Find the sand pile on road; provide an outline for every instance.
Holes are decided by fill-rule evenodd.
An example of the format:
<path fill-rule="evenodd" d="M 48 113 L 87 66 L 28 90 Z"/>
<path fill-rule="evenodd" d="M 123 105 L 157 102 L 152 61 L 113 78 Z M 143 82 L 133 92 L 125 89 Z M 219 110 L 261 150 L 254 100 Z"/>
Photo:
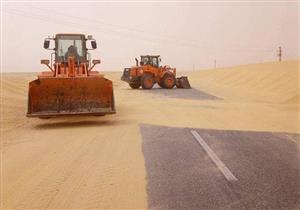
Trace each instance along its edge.
<path fill-rule="evenodd" d="M 139 129 L 136 122 L 132 122 L 129 116 L 122 115 L 122 110 L 119 106 L 124 98 L 116 90 L 115 95 L 118 100 L 118 115 L 99 117 L 90 116 L 86 117 L 71 117 L 53 118 L 45 120 L 26 117 L 28 86 L 29 81 L 36 79 L 36 73 L 25 74 L 21 73 L 2 74 L 1 91 L 1 137 L 2 166 L 2 202 L 3 209 L 43 209 L 47 208 L 54 209 L 79 209 L 90 208 L 97 209 L 146 208 L 145 171 L 140 139 Z M 109 77 L 119 78 L 121 73 L 111 73 Z M 122 83 L 115 82 L 115 89 Z"/>
<path fill-rule="evenodd" d="M 35 78 L 35 74 L 29 73 L 14 73 L 10 74 L 3 74 L 1 80 L 1 98 L 0 102 L 1 108 L 1 131 L 5 131 L 9 129 L 13 129 L 23 125 L 23 124 L 27 122 L 27 119 L 22 117 L 26 114 L 27 101 L 28 81 L 29 81 Z"/>
<path fill-rule="evenodd" d="M 200 88 L 219 95 L 226 98 L 231 99 L 246 100 L 277 103 L 300 103 L 299 97 L 300 87 L 300 60 L 294 60 L 293 61 L 275 62 L 256 64 L 244 65 L 236 67 L 213 70 L 198 71 L 190 74 L 190 79 L 192 84 Z"/>

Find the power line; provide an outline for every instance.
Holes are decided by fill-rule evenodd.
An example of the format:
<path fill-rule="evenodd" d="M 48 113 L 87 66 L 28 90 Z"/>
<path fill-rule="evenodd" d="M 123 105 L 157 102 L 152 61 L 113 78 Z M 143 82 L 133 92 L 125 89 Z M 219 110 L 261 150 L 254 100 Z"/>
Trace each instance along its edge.
<path fill-rule="evenodd" d="M 141 40 L 153 43 L 153 41 L 157 42 L 161 42 L 164 44 L 169 43 L 167 44 L 186 46 L 202 49 L 203 51 L 218 52 L 218 49 L 207 48 L 203 46 L 196 44 L 186 43 L 175 40 L 172 40 L 172 38 L 160 37 L 150 37 L 148 32 L 140 30 L 137 30 L 122 26 L 126 30 L 132 34 L 129 34 L 123 31 L 119 31 L 119 26 L 102 21 L 96 20 L 91 20 L 84 18 L 68 15 L 53 11 L 50 12 L 66 18 L 60 19 L 54 18 L 58 16 L 46 16 L 39 14 L 25 12 L 27 11 L 17 10 L 11 8 L 7 10 L 3 10 L 3 12 L 16 15 L 30 18 L 35 20 L 49 23 L 50 22 L 61 25 L 73 27 L 78 29 L 78 27 L 91 28 L 104 34 L 110 35 L 121 38 L 127 38 L 136 40 L 133 36 L 135 36 L 143 34 L 142 37 L 140 35 Z M 234 48 L 226 50 L 222 50 L 223 53 L 256 53 L 260 52 L 263 53 L 269 53 L 273 51 L 268 49 L 232 49 Z M 118 30 L 108 29 L 104 29 L 97 25 L 88 26 L 91 21 L 101 24 L 107 25 L 113 27 L 118 27 Z M 31 7 L 33 8 L 40 9 L 46 11 L 51 11 L 50 10 L 38 8 L 39 7 Z M 75 21 L 74 19 L 78 19 L 79 21 Z M 85 23 L 80 23 L 82 21 Z"/>
<path fill-rule="evenodd" d="M 65 14 L 47 9 L 36 7 L 31 5 L 30 8 L 35 8 L 35 9 L 47 11 L 47 12 L 52 14 L 56 14 L 60 16 L 65 17 L 64 20 L 60 19 L 58 20 L 48 16 L 46 17 L 40 14 L 32 13 L 28 13 L 24 11 L 13 9 L 9 9 L 18 13 L 17 15 L 24 15 L 33 19 L 37 18 L 38 20 L 42 18 L 46 21 L 53 22 L 57 24 L 61 24 L 68 25 L 72 24 L 72 27 L 78 28 L 78 26 L 86 27 L 87 28 L 90 22 L 93 22 L 103 24 L 117 28 L 117 30 L 113 29 L 104 29 L 98 26 L 92 25 L 91 27 L 97 31 L 107 34 L 112 34 L 119 37 L 124 38 L 124 34 L 128 38 L 133 39 L 132 35 L 133 36 L 137 37 L 137 33 L 139 34 L 138 37 L 150 42 L 153 43 L 153 40 L 162 42 L 164 44 L 168 43 L 174 45 L 179 46 L 179 45 L 187 47 L 191 47 L 206 50 L 204 51 L 216 52 L 220 50 L 216 49 L 212 49 L 211 47 L 205 47 L 198 44 L 193 41 L 186 40 L 182 41 L 171 37 L 166 37 L 159 35 L 147 32 L 147 31 L 138 30 L 122 26 L 106 23 L 103 21 L 88 19 L 80 17 Z M 249 49 L 245 50 L 239 49 L 231 49 L 229 50 L 222 50 L 223 52 L 232 53 L 241 53 L 272 52 L 272 50 L 256 49 Z M 123 31 L 120 31 L 120 28 L 124 28 L 129 34 Z M 70 22 L 70 18 L 77 19 L 76 21 L 72 20 Z M 84 24 L 78 22 L 78 20 L 84 22 Z M 119 34 L 122 33 L 122 35 Z"/>
<path fill-rule="evenodd" d="M 126 34 L 128 35 L 132 35 L 132 33 L 136 33 L 145 35 L 148 37 L 153 36 L 150 38 L 160 40 L 164 42 L 172 42 L 181 45 L 189 46 L 194 47 L 201 47 L 196 45 L 198 45 L 198 44 L 196 40 L 186 40 L 186 39 L 183 41 L 178 39 L 174 37 L 157 34 L 147 31 L 141 30 L 136 28 L 119 25 L 108 23 L 105 22 L 97 19 L 92 19 L 84 18 L 63 13 L 47 9 L 34 6 L 29 6 L 27 7 L 35 9 L 39 11 L 42 10 L 52 14 L 56 14 L 63 17 L 76 19 L 80 21 L 82 21 L 86 24 L 87 23 L 93 22 L 111 27 L 115 28 L 114 29 L 113 31 L 119 33 L 123 33 L 125 32 L 121 30 L 125 30 L 131 34 Z"/>
<path fill-rule="evenodd" d="M 5 13 L 26 17 L 39 21 L 46 22 L 50 22 L 61 25 L 65 25 L 73 27 L 78 29 L 78 25 L 79 26 L 87 28 L 93 28 L 93 29 L 102 33 L 111 35 L 116 36 L 122 38 L 127 38 L 134 39 L 133 35 L 131 34 L 125 34 L 121 32 L 112 30 L 111 29 L 107 30 L 104 30 L 98 26 L 92 25 L 94 26 L 88 26 L 88 24 L 82 24 L 78 22 L 73 22 L 69 20 L 58 20 L 51 17 L 46 17 L 42 15 L 30 13 L 30 14 L 20 10 L 12 9 L 8 9 L 10 10 L 4 10 Z M 175 45 L 175 43 L 169 40 L 164 39 L 160 38 L 150 38 L 143 36 L 145 37 L 139 37 L 143 39 L 141 40 L 147 41 L 153 43 L 153 40 L 159 41 L 165 43 L 163 44 L 167 43 Z M 186 44 L 178 42 L 176 42 L 176 46 L 181 45 L 185 45 L 186 47 Z"/>

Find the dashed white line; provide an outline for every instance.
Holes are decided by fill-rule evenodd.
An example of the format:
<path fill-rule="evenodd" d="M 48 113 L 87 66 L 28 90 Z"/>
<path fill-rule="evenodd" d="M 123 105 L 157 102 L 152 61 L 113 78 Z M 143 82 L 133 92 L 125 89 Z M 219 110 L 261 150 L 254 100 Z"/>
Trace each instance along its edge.
<path fill-rule="evenodd" d="M 215 153 L 202 138 L 195 130 L 191 130 L 192 135 L 194 136 L 197 141 L 207 153 L 208 155 L 215 164 L 217 167 L 228 181 L 236 181 L 238 180 L 233 174 L 219 158 Z"/>
<path fill-rule="evenodd" d="M 297 141 L 287 134 L 286 135 L 288 138 L 289 139 L 295 143 L 297 143 Z"/>

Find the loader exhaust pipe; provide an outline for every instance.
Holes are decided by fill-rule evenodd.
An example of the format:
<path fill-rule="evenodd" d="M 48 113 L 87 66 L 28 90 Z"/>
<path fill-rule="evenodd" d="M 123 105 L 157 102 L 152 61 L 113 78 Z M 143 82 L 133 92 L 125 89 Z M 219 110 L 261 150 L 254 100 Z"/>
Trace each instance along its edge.
<path fill-rule="evenodd" d="M 136 66 L 140 66 L 138 64 L 138 60 L 139 59 L 135 58 L 136 64 Z"/>

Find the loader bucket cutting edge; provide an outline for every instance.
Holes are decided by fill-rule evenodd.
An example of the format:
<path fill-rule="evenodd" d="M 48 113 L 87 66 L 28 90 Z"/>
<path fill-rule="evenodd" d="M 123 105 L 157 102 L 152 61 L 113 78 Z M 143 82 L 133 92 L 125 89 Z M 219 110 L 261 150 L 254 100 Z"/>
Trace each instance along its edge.
<path fill-rule="evenodd" d="M 67 115 L 99 115 L 112 114 L 116 113 L 115 108 L 112 84 L 111 81 L 102 77 L 85 77 L 81 78 L 41 78 L 33 81 L 29 84 L 28 107 L 27 117 L 47 117 Z"/>

